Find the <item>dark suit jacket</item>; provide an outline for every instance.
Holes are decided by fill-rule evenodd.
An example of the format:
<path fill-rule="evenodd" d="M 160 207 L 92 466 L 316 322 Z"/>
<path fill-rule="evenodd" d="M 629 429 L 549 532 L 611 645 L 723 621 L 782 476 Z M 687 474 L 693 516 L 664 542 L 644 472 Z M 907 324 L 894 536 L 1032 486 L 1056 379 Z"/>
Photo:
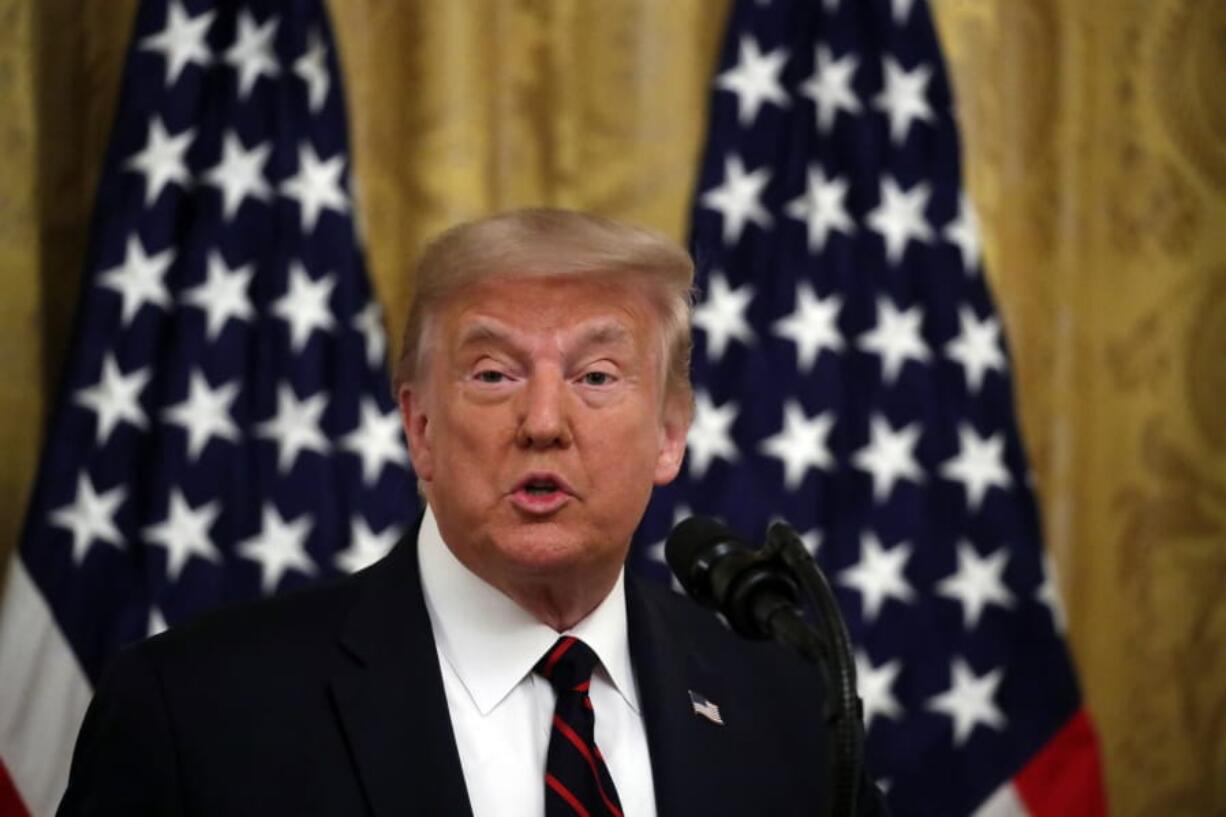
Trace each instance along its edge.
<path fill-rule="evenodd" d="M 414 537 L 408 537 L 381 562 L 352 577 L 251 606 L 227 611 L 148 640 L 121 654 L 99 686 L 81 730 L 60 815 L 200 815 L 204 817 L 247 815 L 466 815 L 471 814 L 420 583 Z M 817 675 L 780 648 L 743 641 L 727 632 L 713 616 L 671 593 L 627 578 L 627 609 L 630 645 L 649 742 L 659 815 L 813 815 L 821 813 L 824 754 Z M 719 705 L 725 725 L 719 726 L 693 713 L 690 689 Z M 861 814 L 877 814 L 880 806 L 870 784 Z"/>

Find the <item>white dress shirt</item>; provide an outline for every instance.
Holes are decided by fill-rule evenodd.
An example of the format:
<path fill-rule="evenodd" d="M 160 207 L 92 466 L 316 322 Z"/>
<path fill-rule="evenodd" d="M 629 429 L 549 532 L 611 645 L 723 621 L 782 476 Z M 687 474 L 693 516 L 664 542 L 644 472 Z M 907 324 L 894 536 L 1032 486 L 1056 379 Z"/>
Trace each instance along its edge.
<path fill-rule="evenodd" d="M 418 537 L 418 555 L 424 596 L 436 644 L 448 708 L 474 817 L 540 817 L 544 814 L 545 768 L 555 696 L 549 682 L 533 673 L 533 666 L 555 643 L 560 634 L 539 621 L 463 565 L 444 542 L 432 512 L 427 508 Z M 627 817 L 655 817 L 656 811 L 647 740 L 629 653 L 623 571 L 609 595 L 590 615 L 566 632 L 588 644 L 600 660 L 589 689 L 595 715 L 595 735 Z"/>

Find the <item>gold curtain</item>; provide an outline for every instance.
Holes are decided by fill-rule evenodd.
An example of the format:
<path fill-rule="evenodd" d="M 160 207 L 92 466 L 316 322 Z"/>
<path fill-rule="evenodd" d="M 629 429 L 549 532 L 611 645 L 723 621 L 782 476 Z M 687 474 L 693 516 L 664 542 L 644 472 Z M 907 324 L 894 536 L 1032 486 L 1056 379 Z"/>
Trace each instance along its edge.
<path fill-rule="evenodd" d="M 958 95 L 968 180 L 981 212 L 990 271 L 1012 344 L 1022 419 L 1044 508 L 1047 542 L 1061 575 L 1075 656 L 1103 741 L 1113 815 L 1226 815 L 1226 603 L 1226 411 L 1226 4 L 1209 0 L 933 0 Z M 520 204 L 551 202 L 651 224 L 681 238 L 702 134 L 707 87 L 728 6 L 727 0 L 332 0 L 347 87 L 363 224 L 374 281 L 396 333 L 410 293 L 403 271 L 427 235 L 459 219 Z M 0 401 L 0 557 L 15 542 L 68 337 L 94 192 L 135 1 L 0 0 Z"/>

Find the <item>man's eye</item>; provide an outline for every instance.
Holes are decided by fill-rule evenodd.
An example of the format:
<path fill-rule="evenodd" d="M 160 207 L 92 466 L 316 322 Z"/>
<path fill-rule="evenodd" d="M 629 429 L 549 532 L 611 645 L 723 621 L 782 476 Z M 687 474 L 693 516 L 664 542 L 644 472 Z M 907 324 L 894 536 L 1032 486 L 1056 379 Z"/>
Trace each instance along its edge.
<path fill-rule="evenodd" d="M 506 379 L 505 375 L 501 372 L 496 370 L 483 370 L 476 373 L 475 378 L 478 382 L 486 384 L 498 384 L 502 382 Z"/>
<path fill-rule="evenodd" d="M 585 385 L 597 387 L 611 384 L 614 379 L 612 374 L 600 371 L 592 371 L 584 374 L 581 379 Z"/>

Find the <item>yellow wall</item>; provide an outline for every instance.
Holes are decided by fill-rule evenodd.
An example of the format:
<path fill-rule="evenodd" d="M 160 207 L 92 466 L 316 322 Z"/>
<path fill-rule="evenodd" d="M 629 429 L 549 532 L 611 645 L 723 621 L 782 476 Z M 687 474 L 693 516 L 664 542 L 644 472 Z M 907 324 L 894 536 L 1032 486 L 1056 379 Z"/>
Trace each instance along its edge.
<path fill-rule="evenodd" d="M 1114 815 L 1226 815 L 1226 605 L 1218 601 L 1226 591 L 1226 4 L 1215 0 L 934 0 L 959 99 L 969 182 L 981 210 L 990 267 L 1014 352 L 1021 413 L 1045 512 L 1047 540 L 1062 574 L 1075 655 L 1103 738 Z M 402 0 L 333 0 L 332 6 L 345 64 L 361 202 L 373 277 L 397 332 L 409 294 L 403 271 L 425 236 L 458 219 L 513 205 L 542 202 L 590 209 L 682 234 L 704 121 L 707 82 L 723 26 L 727 0 Z M 0 351 L 0 555 L 15 540 L 69 331 L 92 197 L 134 9 L 133 0 L 0 0 Z"/>

